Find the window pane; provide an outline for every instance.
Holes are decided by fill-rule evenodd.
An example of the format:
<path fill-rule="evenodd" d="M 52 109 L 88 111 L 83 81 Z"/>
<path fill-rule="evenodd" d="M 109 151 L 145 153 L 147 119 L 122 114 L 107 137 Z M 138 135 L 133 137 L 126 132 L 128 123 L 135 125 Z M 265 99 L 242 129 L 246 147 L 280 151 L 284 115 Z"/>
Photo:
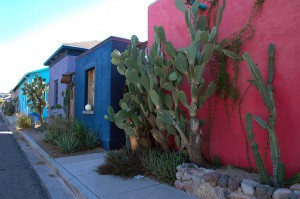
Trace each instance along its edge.
<path fill-rule="evenodd" d="M 93 108 L 94 104 L 94 90 L 95 74 L 95 69 L 92 69 L 86 72 L 89 74 L 87 74 L 88 78 L 88 83 L 87 87 L 88 85 L 87 91 L 88 89 L 87 102 L 87 103 L 92 105 Z"/>

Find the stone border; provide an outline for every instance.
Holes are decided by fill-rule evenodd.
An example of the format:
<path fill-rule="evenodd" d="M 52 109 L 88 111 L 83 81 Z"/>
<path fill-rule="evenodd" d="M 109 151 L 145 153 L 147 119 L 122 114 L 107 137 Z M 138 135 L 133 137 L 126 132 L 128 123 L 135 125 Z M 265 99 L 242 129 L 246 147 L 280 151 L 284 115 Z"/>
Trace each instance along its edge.
<path fill-rule="evenodd" d="M 276 199 L 300 199 L 300 184 L 291 185 L 290 189 L 284 188 L 280 188 L 276 189 L 267 185 L 264 185 L 254 180 L 246 179 L 241 179 L 236 177 L 229 174 L 225 174 L 215 170 L 198 167 L 197 165 L 190 163 L 184 163 L 184 164 L 177 166 L 177 171 L 176 176 L 175 187 L 178 189 L 183 190 L 196 196 L 202 199 L 209 199 L 216 198 L 221 199 L 225 198 L 240 199 L 267 199 L 271 198 Z"/>

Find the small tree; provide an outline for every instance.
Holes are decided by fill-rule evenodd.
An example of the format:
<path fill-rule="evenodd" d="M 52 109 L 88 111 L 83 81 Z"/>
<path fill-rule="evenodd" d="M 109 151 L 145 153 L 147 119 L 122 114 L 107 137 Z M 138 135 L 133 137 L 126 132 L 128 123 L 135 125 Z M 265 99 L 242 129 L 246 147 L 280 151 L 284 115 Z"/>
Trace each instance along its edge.
<path fill-rule="evenodd" d="M 24 83 L 24 87 L 22 88 L 23 94 L 24 95 L 26 95 L 27 99 L 27 105 L 30 109 L 30 111 L 35 112 L 37 112 L 39 119 L 42 125 L 43 125 L 44 122 L 42 116 L 43 110 L 47 105 L 45 97 L 45 92 L 48 92 L 48 85 L 49 84 L 45 83 L 46 79 L 38 76 L 38 74 L 36 74 L 34 79 L 33 79 L 31 83 L 27 83 L 27 82 Z"/>
<path fill-rule="evenodd" d="M 4 99 L 0 97 L 0 106 L 1 108 L 4 103 Z"/>

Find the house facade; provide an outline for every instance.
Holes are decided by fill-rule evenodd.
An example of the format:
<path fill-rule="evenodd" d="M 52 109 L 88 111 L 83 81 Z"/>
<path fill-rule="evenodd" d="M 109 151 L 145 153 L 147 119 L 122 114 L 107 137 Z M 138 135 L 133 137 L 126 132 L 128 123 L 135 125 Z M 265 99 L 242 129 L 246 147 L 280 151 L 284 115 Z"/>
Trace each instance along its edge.
<path fill-rule="evenodd" d="M 74 81 L 76 86 L 75 92 L 76 94 L 75 99 L 76 103 L 75 110 L 75 118 L 76 118 L 82 121 L 89 127 L 93 129 L 97 132 L 102 147 L 106 149 L 113 149 L 121 147 L 124 143 L 125 139 L 124 132 L 120 129 L 116 127 L 114 123 L 113 123 L 103 118 L 107 113 L 107 108 L 111 105 L 115 110 L 119 110 L 119 101 L 122 97 L 125 80 L 124 76 L 120 75 L 117 70 L 117 67 L 111 64 L 111 52 L 115 49 L 120 51 L 124 51 L 130 42 L 130 40 L 120 38 L 112 36 L 103 41 L 93 48 L 87 51 L 76 58 L 76 73 L 74 77 Z"/>
<path fill-rule="evenodd" d="M 274 75 L 274 98 L 277 110 L 276 131 L 280 147 L 282 160 L 285 165 L 287 178 L 299 171 L 300 159 L 300 138 L 299 127 L 300 108 L 299 104 L 300 100 L 300 92 L 294 92 L 299 89 L 300 82 L 298 66 L 299 54 L 300 50 L 299 46 L 299 42 L 295 42 L 295 33 L 300 31 L 300 27 L 294 25 L 294 20 L 300 16 L 299 11 L 294 3 L 287 3 L 283 4 L 281 0 L 265 1 L 262 8 L 253 18 L 251 24 L 252 32 L 250 28 L 242 40 L 243 44 L 241 51 L 249 53 L 260 69 L 263 77 L 267 80 L 268 74 L 268 45 L 273 42 L 275 48 Z M 238 67 L 238 77 L 236 83 L 238 89 L 239 97 L 236 101 L 229 99 L 221 99 L 218 95 L 213 96 L 212 100 L 204 105 L 201 112 L 201 117 L 207 121 L 215 121 L 211 124 L 210 131 L 208 125 L 205 125 L 202 132 L 203 142 L 202 152 L 207 159 L 211 160 L 214 156 L 219 157 L 223 165 L 229 164 L 240 167 L 248 168 L 254 165 L 253 154 L 247 136 L 245 117 L 247 112 L 258 115 L 267 122 L 269 114 L 261 97 L 255 86 L 251 86 L 248 80 L 252 79 L 247 65 L 244 60 Z M 167 0 L 158 0 L 150 5 L 148 11 L 148 35 L 149 47 L 154 43 L 154 26 L 163 26 L 166 34 L 166 38 L 173 43 L 174 47 L 178 48 L 186 48 L 190 43 L 190 39 L 184 16 L 184 12 L 180 12 L 176 7 L 174 3 Z M 218 39 L 219 42 L 230 37 L 241 30 L 251 15 L 255 1 L 249 1 L 227 0 L 219 30 Z M 272 169 L 270 150 L 265 150 L 269 148 L 269 138 L 267 132 L 253 121 L 253 131 L 255 135 L 255 141 L 258 145 L 260 154 L 265 154 L 264 160 L 270 173 Z M 231 79 L 234 75 L 234 67 L 230 64 L 227 68 Z M 278 18 L 275 14 L 285 12 Z M 188 93 L 187 85 L 184 89 Z M 286 25 L 282 29 L 282 24 Z"/>
<path fill-rule="evenodd" d="M 63 95 L 62 97 L 62 92 L 66 92 L 67 88 L 74 90 L 70 86 L 72 82 L 74 71 L 75 73 L 75 58 L 86 51 L 94 46 L 100 42 L 97 41 L 90 41 L 86 42 L 64 43 L 54 54 L 53 53 L 43 65 L 49 66 L 50 73 L 49 88 L 49 113 L 52 115 L 56 115 L 60 114 L 68 117 L 73 118 L 74 114 L 74 92 L 70 97 L 65 103 Z M 57 107 L 59 106 L 64 107 L 63 109 Z"/>
<path fill-rule="evenodd" d="M 13 98 L 16 102 L 16 111 L 24 114 L 27 115 L 33 114 L 30 110 L 30 109 L 27 105 L 27 99 L 26 95 L 23 95 L 22 88 L 24 87 L 24 83 L 27 82 L 27 83 L 31 83 L 33 79 L 34 79 L 36 74 L 38 74 L 38 76 L 46 79 L 45 83 L 49 83 L 49 68 L 47 67 L 48 68 L 44 68 L 26 73 L 21 79 L 11 92 L 14 93 L 14 98 Z M 48 107 L 45 107 L 43 111 L 42 117 L 45 118 L 49 117 L 48 116 Z M 46 91 L 45 96 L 46 101 L 48 104 L 48 94 Z"/>

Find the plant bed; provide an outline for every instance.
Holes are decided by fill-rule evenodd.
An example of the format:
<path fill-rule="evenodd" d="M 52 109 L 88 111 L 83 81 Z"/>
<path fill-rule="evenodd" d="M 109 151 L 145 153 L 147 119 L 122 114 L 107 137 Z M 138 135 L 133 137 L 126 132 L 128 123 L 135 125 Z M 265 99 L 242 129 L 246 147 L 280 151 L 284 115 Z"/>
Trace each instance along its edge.
<path fill-rule="evenodd" d="M 25 129 L 21 131 L 27 134 L 25 135 L 27 135 L 41 147 L 50 157 L 55 158 L 70 156 L 82 155 L 86 154 L 95 153 L 100 153 L 105 151 L 104 149 L 99 146 L 96 147 L 92 149 L 83 150 L 77 151 L 73 153 L 65 153 L 61 151 L 59 147 L 53 144 L 49 143 L 44 140 L 44 135 L 43 133 L 32 128 L 30 129 Z"/>

